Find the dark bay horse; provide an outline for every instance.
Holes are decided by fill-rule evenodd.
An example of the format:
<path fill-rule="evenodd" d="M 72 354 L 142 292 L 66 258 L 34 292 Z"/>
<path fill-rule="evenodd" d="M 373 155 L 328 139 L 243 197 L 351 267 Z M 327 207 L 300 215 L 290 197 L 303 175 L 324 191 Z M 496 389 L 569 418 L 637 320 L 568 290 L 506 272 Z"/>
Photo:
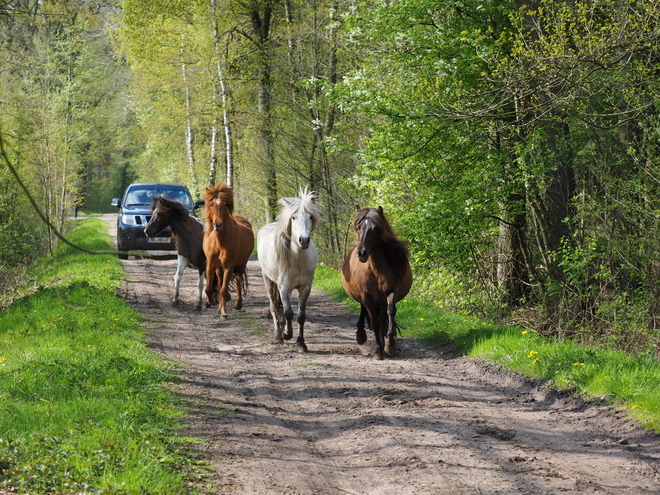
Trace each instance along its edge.
<path fill-rule="evenodd" d="M 144 230 L 147 237 L 153 237 L 170 225 L 177 252 L 177 259 L 178 263 L 177 270 L 174 276 L 174 296 L 172 302 L 175 305 L 179 304 L 179 290 L 180 282 L 186 267 L 196 268 L 199 274 L 198 285 L 198 300 L 196 304 L 196 309 L 201 309 L 206 265 L 206 257 L 202 248 L 203 236 L 203 224 L 190 214 L 188 210 L 179 202 L 159 197 L 151 204 L 152 216 Z"/>
<path fill-rule="evenodd" d="M 205 215 L 206 219 L 204 230 L 203 249 L 206 256 L 206 291 L 208 300 L 207 305 L 215 304 L 216 300 L 214 296 L 215 287 L 213 281 L 217 279 L 217 289 L 219 293 L 219 311 L 222 317 L 226 317 L 226 303 L 230 299 L 229 290 L 232 285 L 236 289 L 237 298 L 234 306 L 236 310 L 242 308 L 242 294 L 247 288 L 246 265 L 254 247 L 254 236 L 251 225 L 247 219 L 242 216 L 233 214 L 234 206 L 233 189 L 222 182 L 214 187 L 207 187 L 204 194 L 206 208 Z"/>
<path fill-rule="evenodd" d="M 298 335 L 296 343 L 299 352 L 307 352 L 307 347 L 304 340 L 305 307 L 310 293 L 318 256 L 316 246 L 311 237 L 311 231 L 321 223 L 321 210 L 315 199 L 314 194 L 306 191 L 300 191 L 300 198 L 283 198 L 279 201 L 282 209 L 275 222 L 266 225 L 259 230 L 257 240 L 259 260 L 270 303 L 270 311 L 273 318 L 276 342 L 281 343 L 293 336 L 292 322 L 294 314 L 291 302 L 291 295 L 294 289 L 298 292 L 298 313 L 296 319 L 298 326 Z"/>
<path fill-rule="evenodd" d="M 397 238 L 383 213 L 383 208 L 359 209 L 354 218 L 353 225 L 354 231 L 358 239 L 354 248 L 344 261 L 341 273 L 343 286 L 349 296 L 360 303 L 361 311 L 357 324 L 356 341 L 360 344 L 366 343 L 365 319 L 373 331 L 376 341 L 375 359 L 383 359 L 383 352 L 389 355 L 394 355 L 396 351 L 396 334 L 398 327 L 395 321 L 396 303 L 406 296 L 412 286 L 412 275 L 407 244 Z M 387 341 L 383 343 L 386 335 Z"/>

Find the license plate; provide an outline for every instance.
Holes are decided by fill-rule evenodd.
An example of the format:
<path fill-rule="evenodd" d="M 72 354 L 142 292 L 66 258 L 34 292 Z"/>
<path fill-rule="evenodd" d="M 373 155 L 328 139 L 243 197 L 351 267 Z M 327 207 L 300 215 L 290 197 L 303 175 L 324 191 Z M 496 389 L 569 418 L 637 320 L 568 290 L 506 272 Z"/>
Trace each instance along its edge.
<path fill-rule="evenodd" d="M 167 237 L 156 237 L 152 238 L 147 238 L 147 242 L 150 243 L 169 243 L 171 240 L 171 238 Z"/>

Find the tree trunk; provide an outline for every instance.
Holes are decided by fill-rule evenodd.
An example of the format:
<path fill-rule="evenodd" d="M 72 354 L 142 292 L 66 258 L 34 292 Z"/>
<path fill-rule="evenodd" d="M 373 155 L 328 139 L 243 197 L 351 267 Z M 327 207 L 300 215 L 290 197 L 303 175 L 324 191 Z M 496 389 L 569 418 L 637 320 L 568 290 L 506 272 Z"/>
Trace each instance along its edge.
<path fill-rule="evenodd" d="M 195 170 L 194 143 L 194 138 L 192 124 L 192 114 L 190 92 L 187 80 L 187 70 L 184 58 L 184 37 L 182 34 L 182 40 L 180 52 L 181 61 L 182 79 L 184 87 L 186 118 L 186 147 L 189 170 L 190 177 L 192 186 L 194 190 L 197 190 L 197 180 Z"/>
<path fill-rule="evenodd" d="M 229 96 L 224 74 L 222 62 L 222 55 L 220 47 L 220 37 L 218 25 L 216 0 L 211 0 L 212 13 L 214 21 L 214 35 L 215 45 L 214 49 L 216 58 L 216 71 L 220 88 L 220 109 L 218 109 L 218 94 L 217 87 L 215 84 L 213 98 L 215 114 L 214 122 L 212 131 L 211 156 L 211 161 L 209 173 L 209 182 L 212 186 L 216 182 L 217 166 L 218 161 L 217 156 L 218 114 L 222 112 L 222 124 L 224 129 L 225 147 L 226 183 L 231 187 L 233 184 L 234 169 L 233 158 L 233 142 L 231 126 L 229 116 Z"/>
<path fill-rule="evenodd" d="M 278 198 L 277 185 L 277 175 L 274 160 L 274 151 L 272 137 L 271 92 L 272 88 L 271 75 L 270 44 L 270 34 L 272 7 L 276 2 L 270 2 L 263 10 L 263 14 L 254 8 L 250 13 L 253 31 L 258 41 L 258 111 L 261 117 L 259 132 L 260 159 L 264 172 L 266 184 L 266 196 L 267 218 L 272 222 L 275 218 Z"/>

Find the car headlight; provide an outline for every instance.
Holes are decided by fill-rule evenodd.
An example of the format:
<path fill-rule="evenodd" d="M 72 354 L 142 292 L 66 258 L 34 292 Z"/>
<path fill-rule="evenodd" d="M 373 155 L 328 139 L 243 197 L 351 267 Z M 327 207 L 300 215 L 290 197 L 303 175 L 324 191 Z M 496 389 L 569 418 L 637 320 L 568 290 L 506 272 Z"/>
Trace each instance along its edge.
<path fill-rule="evenodd" d="M 133 226 L 138 225 L 136 219 L 137 218 L 133 215 L 122 215 L 121 218 L 121 222 L 127 225 L 131 225 Z"/>

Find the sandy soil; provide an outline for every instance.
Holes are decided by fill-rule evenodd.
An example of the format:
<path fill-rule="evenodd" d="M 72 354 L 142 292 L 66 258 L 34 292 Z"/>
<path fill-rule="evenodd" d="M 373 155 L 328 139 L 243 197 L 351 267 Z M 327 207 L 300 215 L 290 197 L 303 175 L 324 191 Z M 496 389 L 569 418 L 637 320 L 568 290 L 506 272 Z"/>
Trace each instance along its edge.
<path fill-rule="evenodd" d="M 587 402 L 476 360 L 452 356 L 448 349 L 427 349 L 412 339 L 400 338 L 400 355 L 380 362 L 372 359 L 372 334 L 364 346 L 355 344 L 355 317 L 320 292 L 313 291 L 307 310 L 306 342 L 310 352 L 301 355 L 294 350 L 294 339 L 280 346 L 273 343 L 270 319 L 264 317 L 267 301 L 257 260 L 249 262 L 250 290 L 242 312 L 230 307 L 228 319 L 222 319 L 214 308 L 194 311 L 196 275 L 188 270 L 182 279 L 181 306 L 171 307 L 175 260 L 135 260 L 122 261 L 129 279 L 122 293 L 147 319 L 153 349 L 182 365 L 181 380 L 174 388 L 190 407 L 188 434 L 201 438 L 199 456 L 208 459 L 213 472 L 207 481 L 209 494 L 337 494 L 437 494 L 660 494 L 660 436 L 637 427 L 623 414 L 595 402 Z M 109 216 L 111 232 L 115 216 Z"/>

